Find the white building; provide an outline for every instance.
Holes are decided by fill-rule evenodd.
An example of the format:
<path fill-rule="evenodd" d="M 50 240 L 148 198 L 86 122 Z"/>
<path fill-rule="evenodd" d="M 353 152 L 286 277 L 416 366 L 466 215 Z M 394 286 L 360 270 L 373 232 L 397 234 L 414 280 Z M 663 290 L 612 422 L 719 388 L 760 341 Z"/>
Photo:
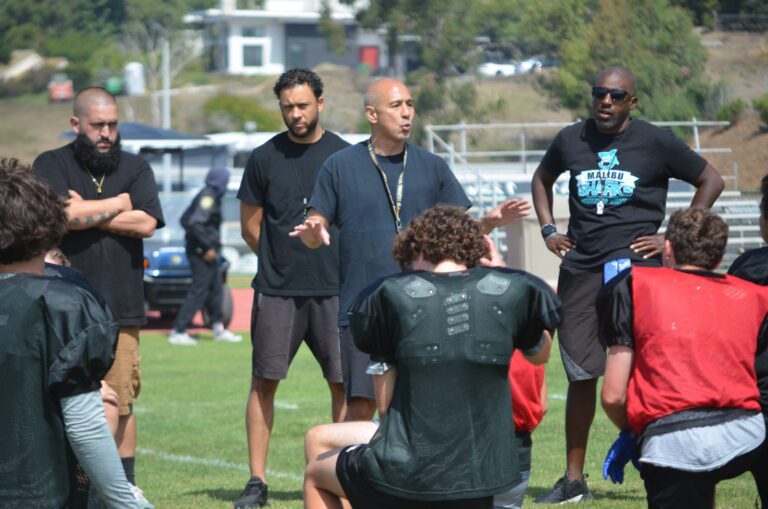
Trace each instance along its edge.
<path fill-rule="evenodd" d="M 212 70 L 225 73 L 246 75 L 265 74 L 274 75 L 295 67 L 313 67 L 322 63 L 329 63 L 353 66 L 364 64 L 372 71 L 378 70 L 386 61 L 385 46 L 376 33 L 362 30 L 356 24 L 354 16 L 355 8 L 364 5 L 365 1 L 357 3 L 355 7 L 342 4 L 337 0 L 327 0 L 331 11 L 331 19 L 343 26 L 346 32 L 347 50 L 343 56 L 332 51 L 318 28 L 323 0 L 265 0 L 262 9 L 250 9 L 248 0 L 221 0 L 219 8 L 192 12 L 184 18 L 188 22 L 202 23 L 205 27 L 206 46 L 211 58 Z"/>

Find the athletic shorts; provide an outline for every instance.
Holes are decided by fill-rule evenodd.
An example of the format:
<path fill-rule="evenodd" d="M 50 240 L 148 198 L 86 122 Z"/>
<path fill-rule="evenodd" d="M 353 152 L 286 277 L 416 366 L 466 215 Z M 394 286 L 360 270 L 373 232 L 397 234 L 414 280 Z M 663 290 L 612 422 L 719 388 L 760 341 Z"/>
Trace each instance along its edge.
<path fill-rule="evenodd" d="M 118 394 L 118 411 L 120 416 L 126 416 L 131 414 L 133 404 L 140 393 L 141 383 L 139 345 L 139 326 L 120 327 L 116 348 L 114 364 L 103 379 Z"/>
<path fill-rule="evenodd" d="M 287 377 L 288 369 L 302 342 L 305 341 L 318 362 L 327 381 L 331 383 L 341 383 L 342 379 L 338 338 L 338 297 L 292 297 L 276 296 L 257 293 L 254 299 L 251 324 L 252 356 L 252 376 L 272 380 L 281 380 Z"/>
<path fill-rule="evenodd" d="M 362 455 L 368 445 L 351 445 L 342 449 L 339 454 L 336 465 L 336 473 L 345 494 L 353 509 L 491 509 L 493 505 L 493 496 L 472 499 L 429 501 L 416 501 L 404 499 L 375 490 L 361 475 L 360 466 Z"/>
<path fill-rule="evenodd" d="M 596 301 L 599 292 L 603 286 L 603 266 L 587 269 L 577 269 L 561 266 L 559 274 L 557 292 L 562 301 L 563 316 L 557 334 L 562 361 L 569 381 L 578 381 L 595 379 L 603 375 L 605 367 L 606 353 L 598 338 L 598 323 Z M 633 262 L 633 265 L 646 266 L 660 266 L 656 259 L 643 262 Z"/>
<path fill-rule="evenodd" d="M 354 343 L 351 329 L 347 326 L 341 326 L 339 329 L 339 339 L 341 351 L 341 359 L 344 385 L 347 402 L 352 398 L 363 398 L 375 400 L 375 394 L 371 376 L 366 373 L 367 368 L 370 361 L 370 356 L 358 350 Z"/>

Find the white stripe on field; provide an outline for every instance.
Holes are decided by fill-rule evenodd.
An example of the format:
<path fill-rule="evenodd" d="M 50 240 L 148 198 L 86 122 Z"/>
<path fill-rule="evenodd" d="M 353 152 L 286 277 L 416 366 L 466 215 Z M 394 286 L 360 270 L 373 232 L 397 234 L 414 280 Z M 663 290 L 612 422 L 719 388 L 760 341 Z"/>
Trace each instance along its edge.
<path fill-rule="evenodd" d="M 167 453 L 144 448 L 137 448 L 137 453 L 156 457 L 163 460 L 181 463 L 186 463 L 228 469 L 249 472 L 249 468 L 244 464 L 232 462 L 220 459 L 215 459 L 201 458 L 189 455 L 180 455 L 171 453 Z M 283 478 L 301 482 L 303 482 L 303 476 L 292 473 L 277 471 L 267 468 L 267 474 L 273 477 Z"/>
<path fill-rule="evenodd" d="M 554 400 L 559 400 L 564 401 L 566 400 L 566 396 L 561 394 L 554 393 L 548 395 L 548 398 Z"/>
<path fill-rule="evenodd" d="M 290 410 L 297 410 L 299 409 L 299 405 L 293 403 L 289 403 L 277 401 L 274 402 L 274 407 L 276 408 Z"/>

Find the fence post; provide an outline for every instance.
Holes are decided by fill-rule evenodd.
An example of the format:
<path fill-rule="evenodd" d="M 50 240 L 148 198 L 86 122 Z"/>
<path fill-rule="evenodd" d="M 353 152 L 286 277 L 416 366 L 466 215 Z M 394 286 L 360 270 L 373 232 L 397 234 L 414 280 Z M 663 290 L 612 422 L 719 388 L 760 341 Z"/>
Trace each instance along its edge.
<path fill-rule="evenodd" d="M 429 151 L 433 153 L 435 152 L 434 139 L 434 133 L 431 126 L 427 125 L 429 126 L 425 126 L 425 130 L 427 135 L 427 142 Z"/>
<path fill-rule="evenodd" d="M 695 149 L 698 153 L 699 152 L 701 148 L 700 143 L 698 127 L 697 121 L 696 117 L 692 117 L 692 124 L 694 137 Z"/>
<path fill-rule="evenodd" d="M 460 123 L 460 129 L 459 133 L 460 137 L 460 154 L 462 158 L 466 161 L 467 157 L 467 136 L 464 119 Z"/>
<path fill-rule="evenodd" d="M 527 165 L 526 144 L 526 140 L 525 133 L 521 132 L 519 135 L 520 144 L 521 160 L 523 172 L 527 174 Z"/>

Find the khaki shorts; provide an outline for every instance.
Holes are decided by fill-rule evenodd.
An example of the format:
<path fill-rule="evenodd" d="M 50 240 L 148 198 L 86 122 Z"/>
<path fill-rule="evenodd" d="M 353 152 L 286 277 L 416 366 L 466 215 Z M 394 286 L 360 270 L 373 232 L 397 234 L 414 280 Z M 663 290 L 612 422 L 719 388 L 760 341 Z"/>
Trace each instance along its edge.
<path fill-rule="evenodd" d="M 141 386 L 140 375 L 139 334 L 140 327 L 120 327 L 114 362 L 104 379 L 110 387 L 116 391 L 118 396 L 118 411 L 120 416 L 126 416 L 132 414 L 132 406 L 139 394 Z"/>

